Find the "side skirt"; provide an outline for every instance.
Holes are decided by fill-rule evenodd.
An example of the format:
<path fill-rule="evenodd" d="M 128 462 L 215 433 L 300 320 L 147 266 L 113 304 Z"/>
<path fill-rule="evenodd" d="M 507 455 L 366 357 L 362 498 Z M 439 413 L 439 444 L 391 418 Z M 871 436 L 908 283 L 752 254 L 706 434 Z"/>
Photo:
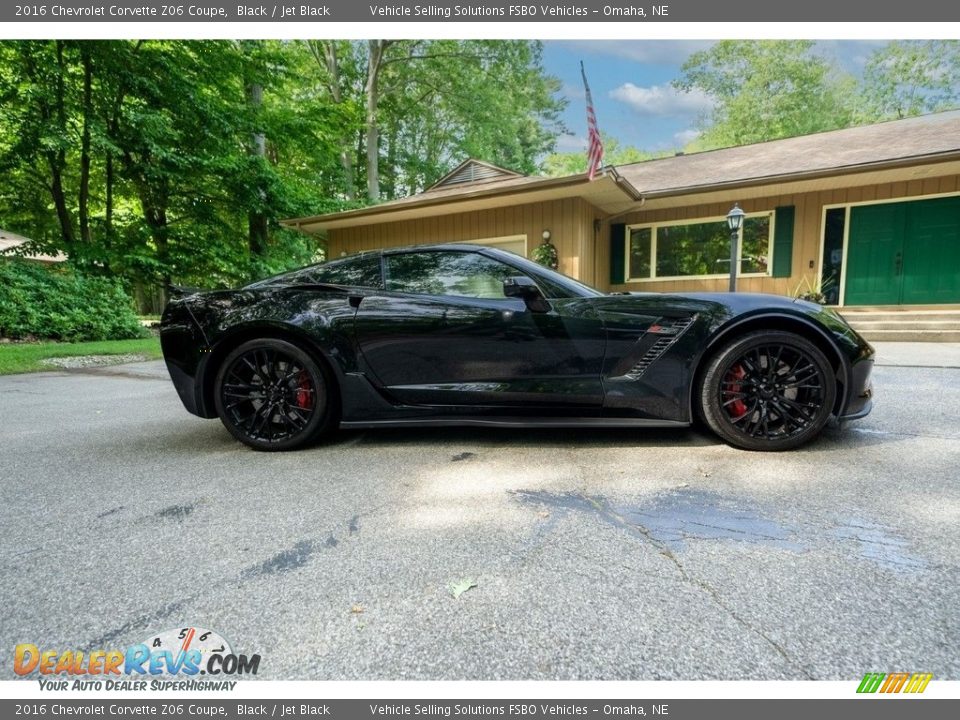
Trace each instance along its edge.
<path fill-rule="evenodd" d="M 492 417 L 402 418 L 391 420 L 341 421 L 340 427 L 344 429 L 367 429 L 389 427 L 509 427 L 532 428 L 607 428 L 630 427 L 665 428 L 688 428 L 692 423 L 667 420 L 627 418 L 525 417 Z"/>

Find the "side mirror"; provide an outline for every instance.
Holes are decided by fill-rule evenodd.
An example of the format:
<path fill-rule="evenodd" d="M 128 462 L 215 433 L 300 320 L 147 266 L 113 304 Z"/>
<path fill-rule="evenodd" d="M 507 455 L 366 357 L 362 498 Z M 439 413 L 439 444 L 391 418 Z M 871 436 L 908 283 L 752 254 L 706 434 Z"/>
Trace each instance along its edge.
<path fill-rule="evenodd" d="M 543 313 L 548 312 L 551 308 L 540 289 L 532 279 L 526 276 L 514 276 L 505 279 L 502 284 L 505 297 L 522 298 L 530 311 Z"/>

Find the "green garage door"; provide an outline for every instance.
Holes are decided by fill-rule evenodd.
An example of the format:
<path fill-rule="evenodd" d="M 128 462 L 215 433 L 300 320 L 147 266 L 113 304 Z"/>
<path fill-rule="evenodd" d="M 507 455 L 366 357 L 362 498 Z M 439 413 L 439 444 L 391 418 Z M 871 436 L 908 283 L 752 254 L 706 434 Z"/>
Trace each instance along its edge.
<path fill-rule="evenodd" d="M 861 305 L 953 303 L 960 302 L 960 196 L 899 203 L 889 203 L 852 207 L 848 240 L 845 305 Z"/>

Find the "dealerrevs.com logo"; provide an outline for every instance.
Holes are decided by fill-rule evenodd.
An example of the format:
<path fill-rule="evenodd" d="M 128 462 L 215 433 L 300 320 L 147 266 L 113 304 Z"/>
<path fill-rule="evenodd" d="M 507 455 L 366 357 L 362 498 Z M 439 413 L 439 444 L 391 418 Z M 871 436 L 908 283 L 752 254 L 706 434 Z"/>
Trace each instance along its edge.
<path fill-rule="evenodd" d="M 181 627 L 162 632 L 124 650 L 116 649 L 73 650 L 44 649 L 33 643 L 17 644 L 14 653 L 14 672 L 21 677 L 36 676 L 42 689 L 55 690 L 232 690 L 236 682 L 232 677 L 257 674 L 261 659 L 260 654 L 246 655 L 234 653 L 229 643 L 217 632 L 197 627 Z"/>

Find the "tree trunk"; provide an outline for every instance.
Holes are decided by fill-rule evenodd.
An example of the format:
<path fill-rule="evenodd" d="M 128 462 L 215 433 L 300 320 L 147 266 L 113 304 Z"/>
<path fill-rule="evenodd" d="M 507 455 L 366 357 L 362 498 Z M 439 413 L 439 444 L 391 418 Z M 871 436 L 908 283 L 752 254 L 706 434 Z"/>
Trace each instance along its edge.
<path fill-rule="evenodd" d="M 365 85 L 366 107 L 365 123 L 366 127 L 366 154 L 367 192 L 368 200 L 372 203 L 378 202 L 380 198 L 379 177 L 379 129 L 377 115 L 379 96 L 379 74 L 383 57 L 384 51 L 389 44 L 387 40 L 368 40 L 369 53 L 366 84 Z"/>
<path fill-rule="evenodd" d="M 107 151 L 105 162 L 105 214 L 104 229 L 107 242 L 111 242 L 113 233 L 112 221 L 114 201 L 113 200 L 114 176 L 114 162 L 112 153 Z"/>
<path fill-rule="evenodd" d="M 75 243 L 72 221 L 63 185 L 63 173 L 66 166 L 66 150 L 62 146 L 57 150 L 51 150 L 46 153 L 51 172 L 51 193 L 60 225 L 62 238 L 69 254 L 73 255 Z M 66 66 L 64 55 L 65 45 L 63 41 L 56 41 L 57 69 L 55 100 L 55 108 L 57 128 L 65 134 L 67 125 L 66 112 L 65 84 Z"/>
<path fill-rule="evenodd" d="M 262 257 L 266 252 L 268 237 L 268 219 L 262 208 L 266 200 L 266 191 L 263 185 L 263 170 L 262 163 L 266 163 L 266 140 L 265 133 L 257 126 L 251 135 L 250 153 L 257 159 L 256 182 L 257 207 L 251 209 L 248 214 L 248 238 L 249 250 L 252 257 Z M 259 111 L 262 105 L 263 95 L 263 88 L 261 84 L 256 82 L 250 82 L 247 87 L 248 102 L 251 107 L 255 122 L 255 126 L 259 125 Z"/>
<path fill-rule="evenodd" d="M 93 112 L 92 103 L 92 64 L 89 47 L 86 43 L 81 43 L 81 57 L 83 69 L 82 126 L 81 143 L 80 168 L 80 181 L 78 201 L 80 240 L 88 248 L 92 243 L 88 212 L 89 189 L 91 159 L 90 155 L 91 137 L 91 125 Z"/>
<path fill-rule="evenodd" d="M 63 185 L 62 169 L 56 160 L 56 153 L 47 153 L 48 161 L 51 171 L 51 196 L 54 203 L 64 245 L 68 250 L 68 254 L 72 255 L 75 248 L 75 239 L 72 222 Z"/>
<path fill-rule="evenodd" d="M 167 286 L 172 282 L 169 266 L 168 247 L 168 238 L 169 232 L 167 210 L 169 193 L 167 188 L 160 190 L 152 188 L 140 170 L 136 169 L 133 159 L 128 152 L 123 158 L 129 176 L 135 186 L 143 217 L 156 248 L 156 260 L 158 265 L 163 268 L 162 274 L 159 278 L 162 288 L 161 300 L 165 303 Z"/>
<path fill-rule="evenodd" d="M 332 98 L 337 105 L 342 104 L 342 93 L 340 85 L 340 78 L 339 61 L 336 51 L 336 41 L 330 40 L 328 41 L 319 41 L 322 47 L 323 63 L 330 77 L 329 87 Z M 344 175 L 345 194 L 348 200 L 356 200 L 356 187 L 354 167 L 349 146 L 350 140 L 349 136 L 345 134 L 342 139 L 339 157 Z"/>
<path fill-rule="evenodd" d="M 392 199 L 396 197 L 397 193 L 397 150 L 398 141 L 397 136 L 398 132 L 396 122 L 390 122 L 387 129 L 385 168 L 383 184 L 384 184 L 385 194 L 388 199 Z"/>

